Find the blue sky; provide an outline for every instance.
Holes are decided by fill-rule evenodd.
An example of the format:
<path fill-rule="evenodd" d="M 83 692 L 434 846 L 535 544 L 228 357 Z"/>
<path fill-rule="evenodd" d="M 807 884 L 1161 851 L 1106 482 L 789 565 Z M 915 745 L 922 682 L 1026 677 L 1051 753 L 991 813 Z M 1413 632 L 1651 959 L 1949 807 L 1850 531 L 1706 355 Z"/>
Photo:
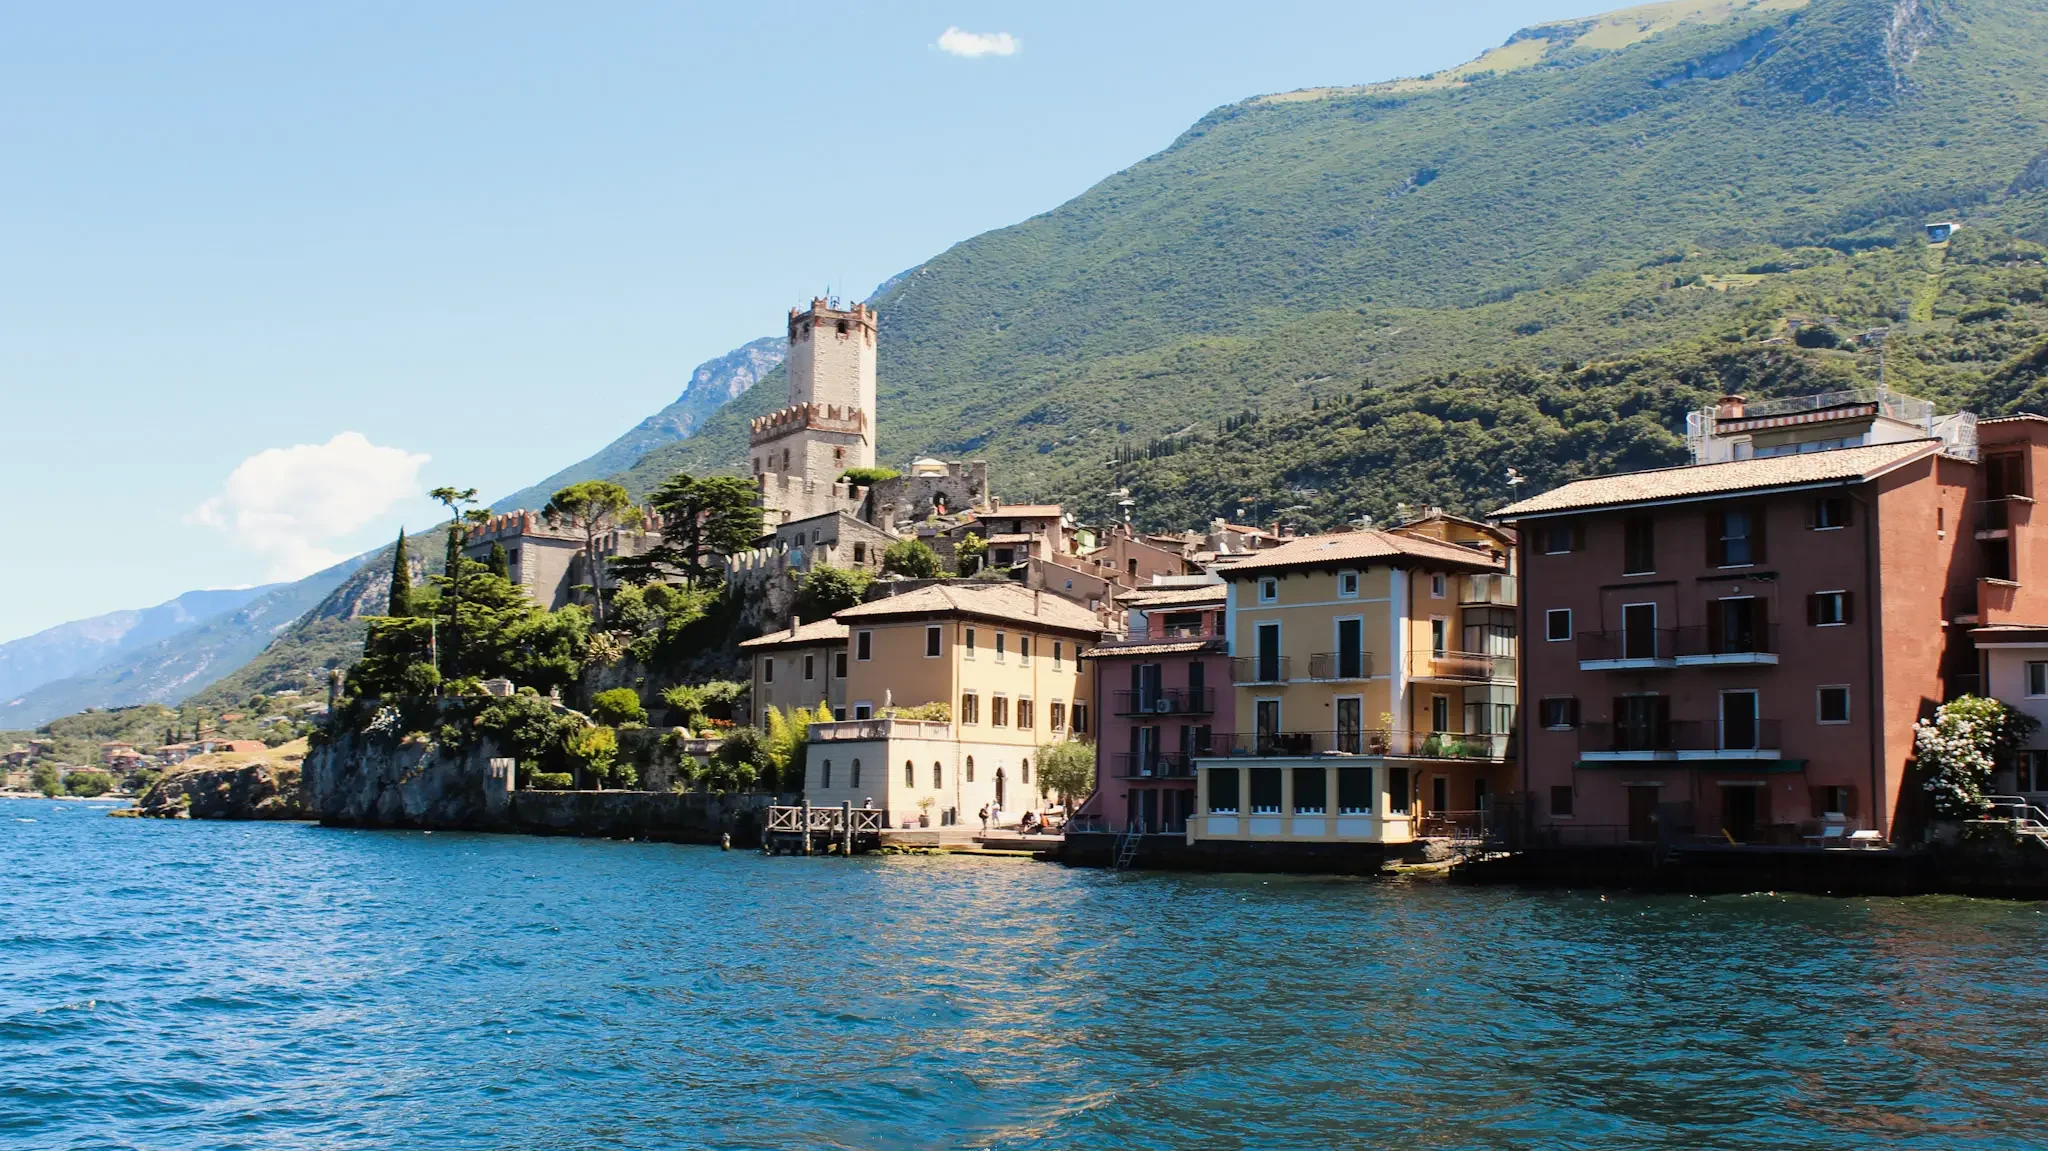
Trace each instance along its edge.
<path fill-rule="evenodd" d="M 676 396 L 692 365 L 774 330 L 786 308 L 828 288 L 852 296 L 966 237 L 1044 211 L 1162 147 L 1207 110 L 1256 93 L 1412 75 L 1463 62 L 1527 24 L 1599 10 L 1563 1 L 1281 3 L 732 5 L 467 3 L 8 5 L 0 10 L 0 478 L 19 498 L 0 573 L 0 641 L 79 616 L 158 602 L 185 590 L 295 576 L 437 518 L 419 491 L 448 482 L 500 496 L 589 453 Z"/>

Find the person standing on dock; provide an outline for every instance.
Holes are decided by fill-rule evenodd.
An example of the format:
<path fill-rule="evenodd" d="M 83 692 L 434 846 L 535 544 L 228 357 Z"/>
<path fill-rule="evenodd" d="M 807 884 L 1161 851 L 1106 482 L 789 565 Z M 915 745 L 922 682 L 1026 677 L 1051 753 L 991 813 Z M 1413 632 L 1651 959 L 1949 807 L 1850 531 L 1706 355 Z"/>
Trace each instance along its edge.
<path fill-rule="evenodd" d="M 988 830 L 988 826 L 990 815 L 990 809 L 988 805 L 984 804 L 980 809 L 978 813 L 981 825 L 981 834 L 986 836 Z"/>

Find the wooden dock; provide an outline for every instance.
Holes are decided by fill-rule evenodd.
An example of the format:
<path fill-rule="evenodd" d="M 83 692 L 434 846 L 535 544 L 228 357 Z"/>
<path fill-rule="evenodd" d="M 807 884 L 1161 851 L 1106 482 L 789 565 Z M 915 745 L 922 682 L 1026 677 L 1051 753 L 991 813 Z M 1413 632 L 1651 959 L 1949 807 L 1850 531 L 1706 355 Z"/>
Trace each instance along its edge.
<path fill-rule="evenodd" d="M 821 854 L 835 851 L 846 856 L 879 849 L 887 813 L 880 809 L 852 807 L 849 802 L 835 807 L 813 807 L 809 805 L 780 805 L 768 807 L 768 819 L 763 834 L 762 849 L 765 854 Z"/>

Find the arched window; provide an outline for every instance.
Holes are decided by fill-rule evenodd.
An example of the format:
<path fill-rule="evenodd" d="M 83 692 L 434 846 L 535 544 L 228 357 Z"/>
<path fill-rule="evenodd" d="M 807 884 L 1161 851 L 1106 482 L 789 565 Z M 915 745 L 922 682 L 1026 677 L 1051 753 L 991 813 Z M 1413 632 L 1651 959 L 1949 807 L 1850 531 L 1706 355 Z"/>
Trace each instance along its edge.
<path fill-rule="evenodd" d="M 851 768 L 851 779 L 850 786 L 857 788 L 860 786 L 860 779 L 861 767 L 860 762 L 857 758 L 852 761 Z"/>
<path fill-rule="evenodd" d="M 932 788 L 937 789 L 942 788 L 942 766 L 939 762 L 935 762 L 932 771 Z"/>
<path fill-rule="evenodd" d="M 1031 782 L 1031 766 L 1028 758 L 1022 760 L 1020 765 L 1021 779 L 1021 783 L 1028 784 Z"/>
<path fill-rule="evenodd" d="M 831 763 L 828 759 L 822 762 L 821 775 L 821 780 L 820 787 L 828 789 L 832 786 L 831 781 Z"/>
<path fill-rule="evenodd" d="M 966 783 L 973 783 L 975 778 L 974 773 L 974 760 L 972 756 L 967 756 L 964 764 L 965 774 L 964 778 Z"/>
<path fill-rule="evenodd" d="M 915 770 L 913 761 L 906 760 L 904 772 L 904 786 L 908 788 L 915 788 Z"/>

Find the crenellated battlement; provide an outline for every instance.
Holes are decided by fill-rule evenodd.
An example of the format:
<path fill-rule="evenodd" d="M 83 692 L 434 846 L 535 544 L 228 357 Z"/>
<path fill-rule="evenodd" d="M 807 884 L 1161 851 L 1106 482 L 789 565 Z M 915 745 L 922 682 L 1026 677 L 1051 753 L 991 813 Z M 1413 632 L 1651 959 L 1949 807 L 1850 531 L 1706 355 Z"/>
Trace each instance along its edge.
<path fill-rule="evenodd" d="M 867 343 L 873 344 L 878 320 L 877 312 L 863 303 L 855 303 L 849 308 L 839 308 L 834 301 L 826 297 L 815 297 L 807 311 L 800 311 L 793 307 L 788 312 L 788 338 L 792 344 L 809 339 L 814 331 L 819 330 L 841 336 L 861 335 Z"/>
<path fill-rule="evenodd" d="M 868 428 L 866 413 L 852 405 L 797 403 L 751 421 L 751 443 L 757 445 L 800 431 L 810 430 L 862 435 Z"/>

